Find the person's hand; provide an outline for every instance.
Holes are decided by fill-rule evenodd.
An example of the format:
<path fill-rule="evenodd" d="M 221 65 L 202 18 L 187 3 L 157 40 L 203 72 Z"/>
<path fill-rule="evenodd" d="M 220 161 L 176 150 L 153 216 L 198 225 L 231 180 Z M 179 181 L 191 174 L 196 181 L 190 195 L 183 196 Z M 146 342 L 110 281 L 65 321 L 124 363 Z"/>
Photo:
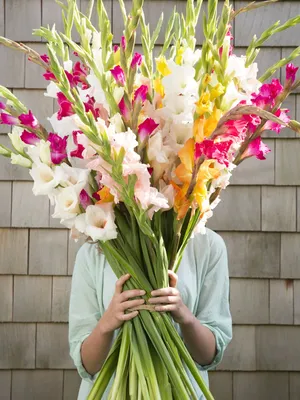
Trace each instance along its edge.
<path fill-rule="evenodd" d="M 169 288 L 162 288 L 151 292 L 152 297 L 148 301 L 150 304 L 155 305 L 155 311 L 164 312 L 170 312 L 173 318 L 177 323 L 182 324 L 186 324 L 191 320 L 192 314 L 188 307 L 184 304 L 182 299 L 180 293 L 176 287 L 177 285 L 178 277 L 173 271 L 169 270 L 168 272 L 169 276 Z"/>
<path fill-rule="evenodd" d="M 138 315 L 138 311 L 133 311 L 125 314 L 126 310 L 139 306 L 145 303 L 145 299 L 138 299 L 132 300 L 132 298 L 144 295 L 146 292 L 143 290 L 135 289 L 137 290 L 131 290 L 123 291 L 123 286 L 128 279 L 130 279 L 130 275 L 128 274 L 120 277 L 116 283 L 115 292 L 113 297 L 107 309 L 104 313 L 100 321 L 102 331 L 106 333 L 110 333 L 117 329 L 121 327 L 124 322 L 132 319 Z"/>

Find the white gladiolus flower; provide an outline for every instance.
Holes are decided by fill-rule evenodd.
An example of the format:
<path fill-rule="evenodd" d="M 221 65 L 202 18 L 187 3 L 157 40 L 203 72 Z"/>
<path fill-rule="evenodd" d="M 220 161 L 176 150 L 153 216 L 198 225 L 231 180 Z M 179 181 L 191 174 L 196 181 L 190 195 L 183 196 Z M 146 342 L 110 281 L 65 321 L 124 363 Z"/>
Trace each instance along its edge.
<path fill-rule="evenodd" d="M 34 146 L 32 145 L 28 146 L 27 152 L 30 157 L 34 163 L 38 165 L 41 163 L 48 165 L 48 166 L 52 164 L 51 159 L 50 146 L 50 142 L 42 140 L 41 140 Z"/>
<path fill-rule="evenodd" d="M 67 135 L 71 135 L 73 131 L 79 130 L 78 129 L 78 127 L 76 123 L 75 115 L 68 116 L 63 118 L 60 120 L 57 119 L 57 113 L 56 113 L 51 116 L 53 117 L 48 118 L 52 126 L 54 132 L 58 134 L 59 136 L 63 137 Z"/>
<path fill-rule="evenodd" d="M 23 130 L 22 128 L 14 126 L 12 130 L 12 133 L 8 133 L 8 135 L 12 143 L 12 144 L 16 151 L 20 152 L 18 153 L 23 153 L 24 151 L 25 144 L 24 143 L 21 139 L 20 136 L 22 134 Z"/>
<path fill-rule="evenodd" d="M 85 234 L 90 237 L 95 241 L 100 240 L 105 241 L 117 238 L 117 228 L 114 222 L 115 217 L 114 216 L 112 205 L 110 202 L 105 204 L 97 205 L 91 205 L 87 207 L 85 217 L 86 226 L 85 230 Z M 82 221 L 78 222 L 78 227 L 81 228 L 83 227 Z"/>
<path fill-rule="evenodd" d="M 195 73 L 195 69 L 190 65 L 178 65 L 172 60 L 168 60 L 168 66 L 171 70 L 171 74 L 166 76 L 162 79 L 162 83 L 164 87 L 166 95 L 171 95 L 175 93 L 183 95 L 187 94 L 190 96 L 197 96 L 198 90 L 198 83 L 194 80 Z"/>
<path fill-rule="evenodd" d="M 84 169 L 76 168 L 72 167 L 65 163 L 64 163 L 59 166 L 56 167 L 56 170 L 59 170 L 60 173 L 63 178 L 62 179 L 60 183 L 63 186 L 72 186 L 76 185 L 77 189 L 82 188 L 79 190 L 82 190 L 86 185 L 88 183 L 89 169 Z"/>
<path fill-rule="evenodd" d="M 55 210 L 52 216 L 55 218 L 59 218 L 63 220 L 63 221 L 71 219 L 77 216 L 81 211 L 79 205 L 79 195 L 82 187 L 75 185 L 77 186 L 69 186 L 65 188 L 59 190 L 59 194 L 55 198 Z"/>
<path fill-rule="evenodd" d="M 32 168 L 29 172 L 32 177 L 34 181 L 33 190 L 34 195 L 52 195 L 54 190 L 60 183 L 62 176 L 59 170 L 53 169 L 49 166 L 40 162 L 39 164 L 33 164 Z"/>
<path fill-rule="evenodd" d="M 32 162 L 27 158 L 26 158 L 19 154 L 11 153 L 11 164 L 14 164 L 19 165 L 26 168 L 31 168 L 32 164 Z"/>
<path fill-rule="evenodd" d="M 89 95 L 94 97 L 96 102 L 97 103 L 102 104 L 108 111 L 109 109 L 109 107 L 107 103 L 105 94 L 100 83 L 98 79 L 94 74 L 91 74 L 87 76 L 87 80 L 88 82 L 91 86 L 91 88 L 87 89 L 91 92 L 90 93 Z"/>
<path fill-rule="evenodd" d="M 47 91 L 44 94 L 45 97 L 57 98 L 57 94 L 61 91 L 60 90 L 56 84 L 54 83 L 56 82 L 51 81 L 47 87 Z"/>
<path fill-rule="evenodd" d="M 67 71 L 71 73 L 73 68 L 73 62 L 72 60 L 68 60 L 63 63 L 64 65 L 64 69 Z"/>

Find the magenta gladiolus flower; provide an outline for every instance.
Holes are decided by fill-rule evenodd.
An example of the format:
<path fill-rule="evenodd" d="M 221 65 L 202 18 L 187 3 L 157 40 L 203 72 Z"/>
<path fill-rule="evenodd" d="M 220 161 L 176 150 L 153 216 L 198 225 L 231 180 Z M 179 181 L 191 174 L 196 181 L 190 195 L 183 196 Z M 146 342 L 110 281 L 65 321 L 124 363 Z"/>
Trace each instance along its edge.
<path fill-rule="evenodd" d="M 47 139 L 50 143 L 51 161 L 55 164 L 60 164 L 67 156 L 67 151 L 66 151 L 68 135 L 63 138 L 62 138 L 58 135 L 54 133 L 49 133 L 48 138 L 49 139 Z"/>
<path fill-rule="evenodd" d="M 142 63 L 142 56 L 141 54 L 136 52 L 133 57 L 131 64 L 131 68 L 134 68 L 141 65 Z"/>
<path fill-rule="evenodd" d="M 206 139 L 200 143 L 196 143 L 195 148 L 195 158 L 197 159 L 201 156 L 205 156 L 206 159 L 212 159 L 216 160 L 221 164 L 223 164 L 228 167 L 229 166 L 228 155 L 229 150 L 233 142 L 232 140 L 225 141 L 216 143 L 212 140 Z"/>
<path fill-rule="evenodd" d="M 150 136 L 159 125 L 159 124 L 154 121 L 153 119 L 149 118 L 148 117 L 145 121 L 138 126 L 138 132 L 141 142 L 143 142 L 146 138 Z"/>
<path fill-rule="evenodd" d="M 134 101 L 142 101 L 140 102 L 144 103 L 147 97 L 148 91 L 149 89 L 147 85 L 142 85 L 135 91 L 134 96 Z"/>
<path fill-rule="evenodd" d="M 272 121 L 267 121 L 265 125 L 264 124 L 264 129 L 275 131 L 278 135 L 282 129 L 285 126 Z M 289 111 L 288 109 L 278 109 L 275 113 L 274 115 L 281 119 L 282 121 L 287 123 L 290 121 L 290 117 L 286 114 L 290 112 Z"/>
<path fill-rule="evenodd" d="M 41 60 L 48 64 L 49 64 L 50 60 L 49 56 L 46 54 L 42 54 L 44 55 L 40 55 Z"/>
<path fill-rule="evenodd" d="M 6 104 L 0 101 L 0 111 L 1 109 L 4 110 L 6 109 Z"/>
<path fill-rule="evenodd" d="M 121 46 L 124 51 L 126 47 L 126 41 L 125 36 L 122 36 L 121 39 Z"/>
<path fill-rule="evenodd" d="M 57 93 L 58 103 L 60 107 L 60 108 L 57 115 L 57 119 L 60 120 L 64 117 L 74 115 L 74 113 L 71 102 L 68 100 L 62 92 L 58 92 L 60 93 Z"/>
<path fill-rule="evenodd" d="M 125 102 L 124 97 L 123 97 L 119 103 L 118 105 L 121 113 L 124 118 L 128 121 L 130 118 L 130 112 Z"/>
<path fill-rule="evenodd" d="M 114 45 L 113 48 L 114 53 L 115 53 L 119 50 L 119 46 L 118 45 Z"/>
<path fill-rule="evenodd" d="M 77 62 L 76 62 L 73 68 L 73 78 L 76 84 L 77 84 L 80 82 L 86 82 L 86 78 L 88 73 L 88 69 L 83 63 L 82 65 L 79 61 Z"/>
<path fill-rule="evenodd" d="M 74 88 L 77 84 L 74 79 L 73 75 L 69 72 L 66 70 L 64 70 L 65 73 L 68 80 L 70 84 L 71 88 Z"/>
<path fill-rule="evenodd" d="M 117 83 L 118 84 L 122 86 L 126 85 L 125 84 L 125 75 L 123 69 L 119 66 L 117 66 L 110 70 L 110 71 Z"/>
<path fill-rule="evenodd" d="M 294 83 L 296 78 L 296 74 L 299 68 L 300 67 L 296 67 L 294 64 L 290 63 L 286 65 L 286 79 L 287 81 L 291 81 L 292 85 Z"/>
<path fill-rule="evenodd" d="M 273 79 L 271 83 L 269 84 L 264 84 L 260 87 L 259 92 L 258 94 L 253 93 L 252 96 L 252 103 L 257 106 L 261 108 L 265 108 L 268 105 L 274 106 L 275 102 L 275 100 L 278 96 L 278 95 L 282 93 L 283 89 L 283 87 L 278 79 Z"/>
<path fill-rule="evenodd" d="M 12 125 L 18 125 L 19 123 L 19 122 L 18 118 L 14 117 L 9 114 L 4 113 L 0 113 L 0 120 L 1 124 Z"/>
<path fill-rule="evenodd" d="M 268 147 L 268 146 L 263 143 L 260 136 L 256 138 L 249 144 L 249 145 L 245 152 L 243 153 L 242 158 L 243 159 L 255 156 L 256 158 L 262 160 L 266 160 L 265 155 L 271 151 Z"/>
<path fill-rule="evenodd" d="M 93 204 L 91 199 L 86 191 L 87 190 L 82 189 L 79 196 L 80 203 L 85 210 L 89 205 Z"/>
<path fill-rule="evenodd" d="M 74 143 L 77 147 L 77 149 L 76 149 L 71 152 L 70 151 L 70 156 L 73 157 L 83 159 L 83 152 L 85 149 L 83 145 L 82 144 L 78 144 L 78 140 L 77 138 L 79 134 L 84 134 L 80 131 L 73 131 L 72 134 Z"/>
<path fill-rule="evenodd" d="M 21 140 L 26 144 L 31 145 L 36 145 L 40 140 L 36 134 L 28 131 L 24 130 L 20 136 Z"/>
<path fill-rule="evenodd" d="M 28 114 L 21 114 L 19 117 L 19 121 L 20 119 L 21 124 L 25 126 L 33 129 L 37 127 L 38 126 L 38 122 L 36 118 L 34 116 L 30 110 Z"/>
<path fill-rule="evenodd" d="M 56 81 L 56 77 L 55 76 L 52 72 L 48 71 L 47 72 L 43 74 L 43 76 L 45 79 L 45 80 L 49 81 L 51 80 Z"/>

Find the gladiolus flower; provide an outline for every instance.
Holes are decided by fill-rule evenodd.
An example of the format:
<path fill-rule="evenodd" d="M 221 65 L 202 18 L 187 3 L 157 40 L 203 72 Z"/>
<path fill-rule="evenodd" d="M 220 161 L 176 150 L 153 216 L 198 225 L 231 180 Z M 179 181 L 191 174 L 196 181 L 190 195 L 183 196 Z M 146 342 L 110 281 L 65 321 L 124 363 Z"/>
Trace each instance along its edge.
<path fill-rule="evenodd" d="M 136 52 L 133 57 L 131 64 L 131 68 L 134 68 L 141 65 L 142 63 L 142 56 L 141 54 Z"/>
<path fill-rule="evenodd" d="M 48 64 L 49 64 L 50 60 L 49 56 L 46 54 L 42 54 L 44 55 L 40 55 L 41 60 Z"/>
<path fill-rule="evenodd" d="M 203 155 L 207 159 L 213 160 L 217 160 L 220 164 L 224 164 L 227 168 L 229 165 L 228 156 L 228 152 L 233 142 L 232 140 L 225 141 L 216 143 L 212 140 L 206 139 L 200 143 L 196 143 L 195 148 L 195 158 L 197 159 Z"/>
<path fill-rule="evenodd" d="M 1 109 L 4 110 L 6 109 L 6 107 L 5 103 L 4 103 L 0 101 L 0 111 Z"/>
<path fill-rule="evenodd" d="M 99 197 L 97 204 L 110 203 L 114 201 L 114 197 L 110 192 L 109 188 L 105 186 L 102 189 L 97 192 L 97 194 Z"/>
<path fill-rule="evenodd" d="M 124 51 L 126 47 L 126 40 L 124 36 L 122 36 L 121 39 L 121 46 Z"/>
<path fill-rule="evenodd" d="M 140 102 L 144 103 L 147 97 L 148 91 L 149 89 L 147 85 L 141 85 L 134 93 L 134 101 L 142 101 Z"/>
<path fill-rule="evenodd" d="M 119 45 L 114 45 L 113 48 L 114 53 L 116 53 L 119 49 L 120 48 Z"/>
<path fill-rule="evenodd" d="M 130 112 L 125 102 L 124 97 L 123 97 L 118 106 L 119 106 L 120 111 L 122 115 L 125 119 L 126 120 L 128 121 L 130 118 Z"/>
<path fill-rule="evenodd" d="M 138 126 L 138 132 L 141 142 L 142 142 L 153 133 L 153 131 L 160 125 L 151 118 L 147 118 L 145 121 Z"/>
<path fill-rule="evenodd" d="M 164 58 L 163 56 L 156 59 L 156 65 L 157 69 L 164 77 L 170 75 L 171 73 L 170 67 L 169 69 L 165 56 Z"/>
<path fill-rule="evenodd" d="M 64 117 L 74 115 L 74 113 L 71 102 L 68 100 L 62 92 L 58 92 L 60 93 L 57 93 L 58 103 L 60 107 L 60 108 L 57 114 L 57 119 L 60 120 Z"/>
<path fill-rule="evenodd" d="M 213 109 L 213 106 L 210 100 L 210 93 L 208 92 L 204 93 L 203 93 L 198 101 L 198 102 L 194 103 L 196 104 L 196 111 L 199 116 L 200 116 L 206 113 L 212 113 Z"/>
<path fill-rule="evenodd" d="M 32 145 L 36 145 L 40 140 L 36 134 L 28 131 L 24 130 L 21 135 L 21 139 L 25 144 Z"/>
<path fill-rule="evenodd" d="M 85 233 L 92 238 L 92 240 L 96 241 L 100 240 L 105 241 L 117 238 L 117 228 L 114 222 L 115 217 L 113 211 L 111 203 L 105 203 L 107 204 L 95 205 L 91 205 L 86 209 L 86 213 L 85 217 L 86 225 Z"/>
<path fill-rule="evenodd" d="M 264 129 L 268 129 L 274 131 L 279 134 L 280 132 L 284 126 L 276 122 L 272 121 L 267 121 L 265 125 L 264 124 Z M 290 111 L 287 109 L 278 109 L 274 115 L 281 119 L 284 122 L 288 123 L 290 121 L 290 117 L 286 114 Z"/>
<path fill-rule="evenodd" d="M 292 84 L 294 83 L 296 78 L 296 74 L 299 68 L 300 67 L 296 67 L 294 64 L 290 63 L 286 65 L 286 80 L 291 82 Z"/>
<path fill-rule="evenodd" d="M 26 126 L 33 129 L 37 127 L 38 126 L 38 122 L 36 118 L 34 116 L 30 110 L 28 114 L 21 114 L 19 117 L 19 119 L 22 125 Z"/>
<path fill-rule="evenodd" d="M 118 85 L 123 86 L 125 85 L 125 77 L 123 69 L 118 65 L 117 66 L 110 70 L 110 71 Z"/>
<path fill-rule="evenodd" d="M 83 159 L 83 152 L 85 149 L 85 147 L 81 144 L 78 143 L 78 137 L 77 139 L 78 134 L 82 134 L 82 132 L 80 131 L 73 131 L 72 134 L 74 143 L 77 147 L 78 148 L 70 152 L 70 156 L 73 157 Z"/>
<path fill-rule="evenodd" d="M 53 133 L 49 133 L 48 138 L 47 140 L 50 142 L 51 160 L 54 164 L 59 164 L 67 157 L 67 153 L 66 149 L 67 147 L 67 143 L 68 135 L 63 138 L 62 138 L 58 135 Z"/>
<path fill-rule="evenodd" d="M 0 120 L 1 124 L 12 125 L 18 125 L 19 123 L 19 122 L 18 118 L 14 117 L 9 114 L 4 113 L 0 113 Z"/>
<path fill-rule="evenodd" d="M 43 74 L 43 76 L 45 79 L 45 80 L 49 81 L 51 80 L 56 81 L 56 77 L 55 76 L 51 71 L 47 71 L 47 72 Z"/>
<path fill-rule="evenodd" d="M 260 136 L 259 136 L 251 142 L 246 150 L 243 154 L 241 158 L 243 159 L 255 156 L 256 158 L 262 160 L 266 160 L 265 155 L 271 151 L 268 147 L 268 146 L 263 143 Z"/>
<path fill-rule="evenodd" d="M 82 190 L 79 195 L 79 198 L 81 206 L 85 209 L 90 205 L 92 204 L 92 200 L 91 199 L 86 191 L 87 190 L 82 189 Z"/>
<path fill-rule="evenodd" d="M 271 83 L 269 84 L 264 84 L 260 87 L 259 92 L 258 94 L 253 93 L 252 96 L 252 103 L 257 106 L 261 108 L 266 108 L 264 107 L 269 106 L 273 107 L 275 103 L 275 100 L 279 94 L 281 94 L 283 90 L 283 87 L 278 79 L 273 79 Z"/>

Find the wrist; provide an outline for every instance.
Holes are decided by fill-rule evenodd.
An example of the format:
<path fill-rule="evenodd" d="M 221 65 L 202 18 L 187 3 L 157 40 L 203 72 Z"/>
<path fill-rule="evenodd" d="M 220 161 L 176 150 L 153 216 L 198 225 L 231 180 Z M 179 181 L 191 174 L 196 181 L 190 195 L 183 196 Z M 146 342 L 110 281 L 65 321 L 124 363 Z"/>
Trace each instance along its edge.
<path fill-rule="evenodd" d="M 195 317 L 188 307 L 184 305 L 183 316 L 181 323 L 180 321 L 180 326 L 183 327 L 187 327 L 193 325 L 195 318 Z"/>
<path fill-rule="evenodd" d="M 105 314 L 101 318 L 98 323 L 97 328 L 98 333 L 102 336 L 112 336 L 114 332 L 114 328 L 113 330 L 106 321 L 104 316 Z"/>

